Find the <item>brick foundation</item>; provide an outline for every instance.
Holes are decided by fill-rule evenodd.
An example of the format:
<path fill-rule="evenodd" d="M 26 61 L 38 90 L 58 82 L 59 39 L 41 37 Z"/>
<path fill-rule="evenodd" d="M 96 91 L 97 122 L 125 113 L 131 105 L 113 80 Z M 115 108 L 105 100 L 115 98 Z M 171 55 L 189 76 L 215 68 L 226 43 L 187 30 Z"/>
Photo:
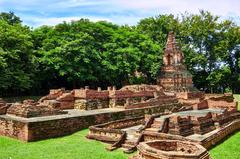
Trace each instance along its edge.
<path fill-rule="evenodd" d="M 154 141 L 144 142 L 140 143 L 137 147 L 139 151 L 139 152 L 138 156 L 133 157 L 133 159 L 187 159 L 195 159 L 199 158 L 204 159 L 210 159 L 210 157 L 206 149 L 200 145 L 195 143 L 191 142 L 176 140 L 152 140 Z"/>
<path fill-rule="evenodd" d="M 164 106 L 150 107 L 146 108 L 142 108 L 127 110 L 120 110 L 115 112 L 105 113 L 94 113 L 90 115 L 75 116 L 73 115 L 65 115 L 51 116 L 45 119 L 44 117 L 28 119 L 6 115 L 0 115 L 0 135 L 19 139 L 25 141 L 36 141 L 38 140 L 61 136 L 68 135 L 75 132 L 93 125 L 104 123 L 111 121 L 135 117 L 140 117 L 146 114 L 150 114 L 164 112 L 170 106 L 166 105 Z M 180 108 L 180 106 L 173 105 L 170 107 L 176 107 Z"/>

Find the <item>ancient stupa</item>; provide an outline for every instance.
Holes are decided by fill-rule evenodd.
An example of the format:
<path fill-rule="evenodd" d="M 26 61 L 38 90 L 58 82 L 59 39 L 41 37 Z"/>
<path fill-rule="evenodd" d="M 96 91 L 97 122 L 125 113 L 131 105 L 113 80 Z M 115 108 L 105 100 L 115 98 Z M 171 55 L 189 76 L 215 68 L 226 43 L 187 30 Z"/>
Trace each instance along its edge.
<path fill-rule="evenodd" d="M 188 71 L 184 63 L 184 55 L 183 53 L 180 49 L 175 39 L 175 36 L 173 31 L 169 32 L 167 41 L 163 57 L 163 66 L 162 66 L 160 75 L 157 80 L 158 84 L 164 87 L 165 90 L 172 91 L 183 92 L 196 90 L 193 86 L 192 77 L 191 73 Z"/>

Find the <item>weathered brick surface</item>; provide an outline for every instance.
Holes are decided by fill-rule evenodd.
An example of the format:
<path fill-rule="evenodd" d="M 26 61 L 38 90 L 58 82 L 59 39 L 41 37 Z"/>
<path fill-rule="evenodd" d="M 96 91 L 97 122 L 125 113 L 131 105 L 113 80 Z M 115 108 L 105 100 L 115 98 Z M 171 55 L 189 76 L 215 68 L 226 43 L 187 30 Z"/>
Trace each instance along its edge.
<path fill-rule="evenodd" d="M 152 85 L 143 84 L 139 85 L 127 85 L 121 88 L 120 90 L 129 90 L 134 92 L 145 91 L 163 91 L 163 90 L 162 86 L 156 85 Z"/>
<path fill-rule="evenodd" d="M 86 110 L 92 110 L 97 109 L 108 108 L 109 106 L 109 100 L 105 99 L 100 99 L 102 100 L 98 99 L 77 99 L 76 101 L 75 99 L 74 106 L 75 109 Z"/>
<path fill-rule="evenodd" d="M 169 106 L 160 106 L 135 109 L 132 109 L 120 111 L 109 113 L 94 114 L 90 115 L 71 117 L 66 117 L 58 119 L 53 119 L 45 121 L 24 122 L 18 121 L 17 122 L 15 118 L 13 119 L 7 116 L 0 116 L 1 122 L 2 120 L 1 127 L 3 130 L 4 128 L 4 133 L 0 133 L 0 135 L 3 135 L 15 138 L 26 141 L 33 141 L 55 137 L 67 135 L 71 134 L 84 128 L 88 128 L 89 126 L 117 120 L 122 119 L 128 118 L 139 117 L 143 116 L 146 114 L 150 114 L 164 112 L 166 108 L 170 109 L 173 107 L 177 107 L 179 108 L 181 107 L 177 105 L 175 106 L 174 105 L 169 108 Z M 24 134 L 22 135 L 18 135 L 13 133 L 9 133 L 9 131 L 11 132 L 14 130 L 19 129 L 19 130 L 19 133 L 22 128 L 22 126 L 19 128 L 18 125 L 19 124 L 9 125 L 6 127 L 6 122 L 15 122 L 23 124 L 26 128 L 27 131 L 20 132 Z"/>
<path fill-rule="evenodd" d="M 142 97 L 154 97 L 153 92 L 155 91 L 143 91 L 135 92 L 128 90 L 116 90 L 114 91 L 110 91 L 110 98 L 114 98 L 118 99 L 127 98 Z"/>
<path fill-rule="evenodd" d="M 42 102 L 47 103 L 53 106 L 53 107 L 60 106 L 60 109 L 79 109 L 88 110 L 105 108 L 110 107 L 115 107 L 120 106 L 124 107 L 125 104 L 127 99 L 131 99 L 133 101 L 137 103 L 139 103 L 143 100 L 147 100 L 151 98 L 154 98 L 154 93 L 163 94 L 163 90 L 162 87 L 155 85 L 135 85 L 131 86 L 126 86 L 119 90 L 116 90 L 116 87 L 109 87 L 108 90 L 101 90 L 101 87 L 96 90 L 90 89 L 87 86 L 83 89 L 75 89 L 71 91 L 67 91 L 63 89 L 50 90 L 50 94 L 40 99 L 39 102 L 42 103 Z M 54 100 L 60 103 L 59 104 L 53 103 Z M 167 98 L 166 94 L 163 98 Z M 148 105 L 145 103 L 146 106 L 150 106 L 152 105 Z"/>
<path fill-rule="evenodd" d="M 186 158 L 191 159 L 195 159 L 199 158 L 204 159 L 210 159 L 210 156 L 205 148 L 198 144 L 193 142 L 182 141 L 178 140 L 152 140 L 154 141 L 144 142 L 140 143 L 137 147 L 139 151 L 138 155 L 132 158 L 133 159 L 184 159 Z"/>
<path fill-rule="evenodd" d="M 189 116 L 185 117 L 181 117 L 177 115 L 176 115 L 172 117 L 170 117 L 169 127 L 169 131 L 168 133 L 176 135 L 186 136 L 190 135 L 194 133 L 193 128 L 192 122 L 191 121 L 191 117 Z"/>
<path fill-rule="evenodd" d="M 207 149 L 211 149 L 210 148 L 223 140 L 229 135 L 235 132 L 240 130 L 240 122 L 239 118 L 233 121 L 232 121 L 226 125 L 220 127 L 216 133 L 212 133 L 211 135 L 207 137 L 202 139 L 201 141 L 187 138 L 179 135 L 174 135 L 166 133 L 161 133 L 145 131 L 144 134 L 144 141 L 163 140 L 177 140 L 186 141 L 195 142 L 200 144 Z"/>
<path fill-rule="evenodd" d="M 8 107 L 6 103 L 3 99 L 0 98 L 0 116 L 2 114 L 6 114 L 7 109 Z"/>
<path fill-rule="evenodd" d="M 80 99 L 105 99 L 109 98 L 109 91 L 105 90 L 101 91 L 102 90 L 98 90 L 82 89 L 77 89 L 73 90 L 74 92 L 74 97 Z"/>
<path fill-rule="evenodd" d="M 197 134 L 205 134 L 209 132 L 214 130 L 215 129 L 214 122 L 213 117 L 212 119 L 212 115 L 210 112 L 208 113 L 204 116 L 199 116 L 201 117 L 196 116 L 192 116 L 191 119 L 193 125 L 194 133 Z"/>
<path fill-rule="evenodd" d="M 193 109 L 196 110 L 200 110 L 209 108 L 208 103 L 208 101 L 207 100 L 204 100 L 200 101 L 200 102 L 193 105 Z"/>
<path fill-rule="evenodd" d="M 125 132 L 121 130 L 121 129 L 133 126 L 139 125 L 144 123 L 144 117 L 136 117 L 138 118 L 134 118 L 118 120 L 112 122 L 108 122 L 104 124 L 101 124 L 89 127 L 89 132 L 86 138 L 98 140 L 106 142 L 115 142 L 119 140 L 123 134 Z"/>
<path fill-rule="evenodd" d="M 195 98 L 203 99 L 205 95 L 204 96 L 204 92 L 196 91 L 192 92 L 177 92 L 176 94 L 177 98 L 182 99 L 197 99 Z"/>
<path fill-rule="evenodd" d="M 51 100 L 55 99 L 60 96 L 65 92 L 65 89 L 63 88 L 59 89 L 52 89 L 49 91 L 49 95 L 42 97 L 39 101 L 39 102 L 43 102 L 45 100 Z"/>
<path fill-rule="evenodd" d="M 6 136 L 14 138 L 24 140 L 22 141 L 27 141 L 28 139 L 28 128 L 27 123 L 21 122 L 22 121 L 17 121 L 9 119 L 3 118 L 0 117 L 0 135 L 2 136 Z"/>
<path fill-rule="evenodd" d="M 183 62 L 183 53 L 179 48 L 177 42 L 176 44 L 175 36 L 173 32 L 168 33 L 168 37 L 165 50 L 164 49 L 163 62 L 164 66 L 162 66 L 161 71 L 161 73 L 157 80 L 158 84 L 164 87 L 164 89 L 175 91 L 179 92 L 179 91 L 183 92 L 191 90 L 193 90 L 192 76 L 188 71 L 186 67 Z"/>
<path fill-rule="evenodd" d="M 30 103 L 33 101 L 24 101 L 24 103 L 23 104 L 19 103 L 15 103 L 10 106 L 7 110 L 7 114 L 12 115 L 13 115 L 26 118 L 36 117 L 45 116 L 54 115 L 63 114 L 63 112 L 57 109 L 54 109 L 46 105 L 37 105 L 37 103 Z"/>
<path fill-rule="evenodd" d="M 229 135 L 235 132 L 240 130 L 240 120 L 238 119 L 233 121 L 232 122 L 225 126 L 220 129 L 221 130 L 217 132 L 206 138 L 200 142 L 198 142 L 206 148 L 206 149 L 210 149 L 210 148 L 218 143 L 224 139 Z"/>
<path fill-rule="evenodd" d="M 140 108 L 151 106 L 157 106 L 169 104 L 179 104 L 175 96 L 168 96 L 164 95 L 166 96 L 161 96 L 157 98 L 152 98 L 148 100 L 140 102 L 132 103 L 127 104 L 129 105 L 125 105 L 126 110 L 127 109 Z"/>

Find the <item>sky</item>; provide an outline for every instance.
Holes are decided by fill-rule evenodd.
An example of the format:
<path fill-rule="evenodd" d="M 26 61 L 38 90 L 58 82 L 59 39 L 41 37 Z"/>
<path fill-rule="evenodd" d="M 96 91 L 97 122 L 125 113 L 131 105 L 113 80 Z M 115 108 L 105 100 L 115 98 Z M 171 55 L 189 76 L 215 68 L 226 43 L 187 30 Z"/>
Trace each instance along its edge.
<path fill-rule="evenodd" d="M 105 20 L 113 23 L 122 25 L 126 24 L 130 25 L 134 25 L 138 23 L 140 19 L 153 16 L 156 16 L 160 14 L 173 14 L 177 16 L 184 12 L 193 13 L 199 13 L 199 10 L 206 10 L 210 12 L 215 15 L 221 16 L 222 19 L 230 19 L 234 21 L 240 26 L 240 0 L 0 0 L 0 12 L 7 12 L 12 11 L 21 18 L 24 24 L 34 27 L 37 27 L 43 25 L 54 25 L 66 21 L 77 20 L 81 18 L 87 18 L 93 21 Z"/>

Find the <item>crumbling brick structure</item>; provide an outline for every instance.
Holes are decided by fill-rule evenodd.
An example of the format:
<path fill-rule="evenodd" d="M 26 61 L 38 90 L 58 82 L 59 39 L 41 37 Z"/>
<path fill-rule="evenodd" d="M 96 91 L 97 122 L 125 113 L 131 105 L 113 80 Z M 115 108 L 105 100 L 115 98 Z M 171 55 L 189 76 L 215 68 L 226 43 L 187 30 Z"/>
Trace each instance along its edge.
<path fill-rule="evenodd" d="M 43 97 L 37 102 L 42 103 L 43 103 L 47 105 L 51 105 L 53 108 L 68 109 L 73 109 L 74 107 L 74 95 L 72 91 L 67 91 L 63 88 L 59 89 L 51 89 L 48 95 Z"/>
<path fill-rule="evenodd" d="M 210 159 L 210 156 L 205 148 L 198 144 L 191 142 L 176 140 L 152 140 L 154 141 L 143 142 L 141 143 L 137 146 L 139 151 L 138 155 L 133 157 L 132 159 L 181 159 L 185 158 L 192 159 Z"/>
<path fill-rule="evenodd" d="M 6 103 L 3 99 L 0 98 L 0 116 L 2 114 L 6 114 L 7 109 L 8 107 Z"/>
<path fill-rule="evenodd" d="M 216 129 L 214 123 L 214 121 L 212 117 L 212 113 L 208 112 L 210 113 L 208 113 L 204 116 L 192 116 L 191 119 L 193 125 L 194 133 L 197 134 L 202 134 L 202 135 L 212 131 Z"/>
<path fill-rule="evenodd" d="M 164 51 L 163 62 L 164 66 L 161 69 L 161 73 L 157 80 L 159 85 L 163 86 L 165 90 L 174 91 L 178 91 L 185 92 L 190 90 L 194 90 L 193 84 L 192 81 L 192 75 L 188 72 L 186 67 L 183 62 L 184 58 L 184 54 L 182 52 L 179 48 L 175 39 L 175 36 L 173 32 L 169 32 L 166 47 Z"/>
<path fill-rule="evenodd" d="M 11 115 L 13 115 L 26 118 L 37 117 L 46 116 L 55 115 L 64 114 L 64 112 L 59 110 L 60 109 L 56 109 L 49 107 L 49 106 L 36 103 L 32 100 L 26 100 L 22 102 L 24 103 L 15 103 L 11 105 L 10 106 L 7 110 L 6 114 Z"/>
<path fill-rule="evenodd" d="M 126 86 L 119 90 L 116 89 L 116 87 L 110 87 L 106 90 L 102 90 L 99 86 L 97 90 L 89 89 L 88 85 L 84 88 L 79 89 L 75 89 L 71 91 L 67 91 L 64 89 L 50 90 L 50 94 L 40 99 L 39 102 L 42 103 L 42 102 L 48 105 L 52 105 L 53 108 L 59 107 L 61 109 L 73 109 L 88 110 L 119 107 L 122 108 L 136 108 L 159 105 L 162 103 L 171 102 L 176 102 L 176 98 L 172 96 L 165 95 L 161 86 L 155 85 L 129 85 L 131 86 Z M 130 102 L 135 106 L 129 106 Z M 157 95 L 157 101 L 148 99 L 156 99 Z M 171 100 L 172 97 L 174 98 Z"/>
<path fill-rule="evenodd" d="M 101 90 L 100 86 L 98 89 L 99 90 L 91 90 L 87 87 L 84 88 L 86 89 L 77 89 L 73 90 L 74 94 L 75 101 L 74 103 L 74 107 L 75 109 L 88 110 L 98 109 L 107 108 L 109 107 L 109 91 L 107 90 Z"/>
<path fill-rule="evenodd" d="M 190 116 L 184 117 L 178 116 L 180 115 L 176 115 L 172 117 L 170 117 L 169 127 L 169 131 L 168 133 L 176 135 L 186 136 L 190 135 L 194 133 L 193 130 L 193 126 L 191 122 L 191 118 Z"/>

